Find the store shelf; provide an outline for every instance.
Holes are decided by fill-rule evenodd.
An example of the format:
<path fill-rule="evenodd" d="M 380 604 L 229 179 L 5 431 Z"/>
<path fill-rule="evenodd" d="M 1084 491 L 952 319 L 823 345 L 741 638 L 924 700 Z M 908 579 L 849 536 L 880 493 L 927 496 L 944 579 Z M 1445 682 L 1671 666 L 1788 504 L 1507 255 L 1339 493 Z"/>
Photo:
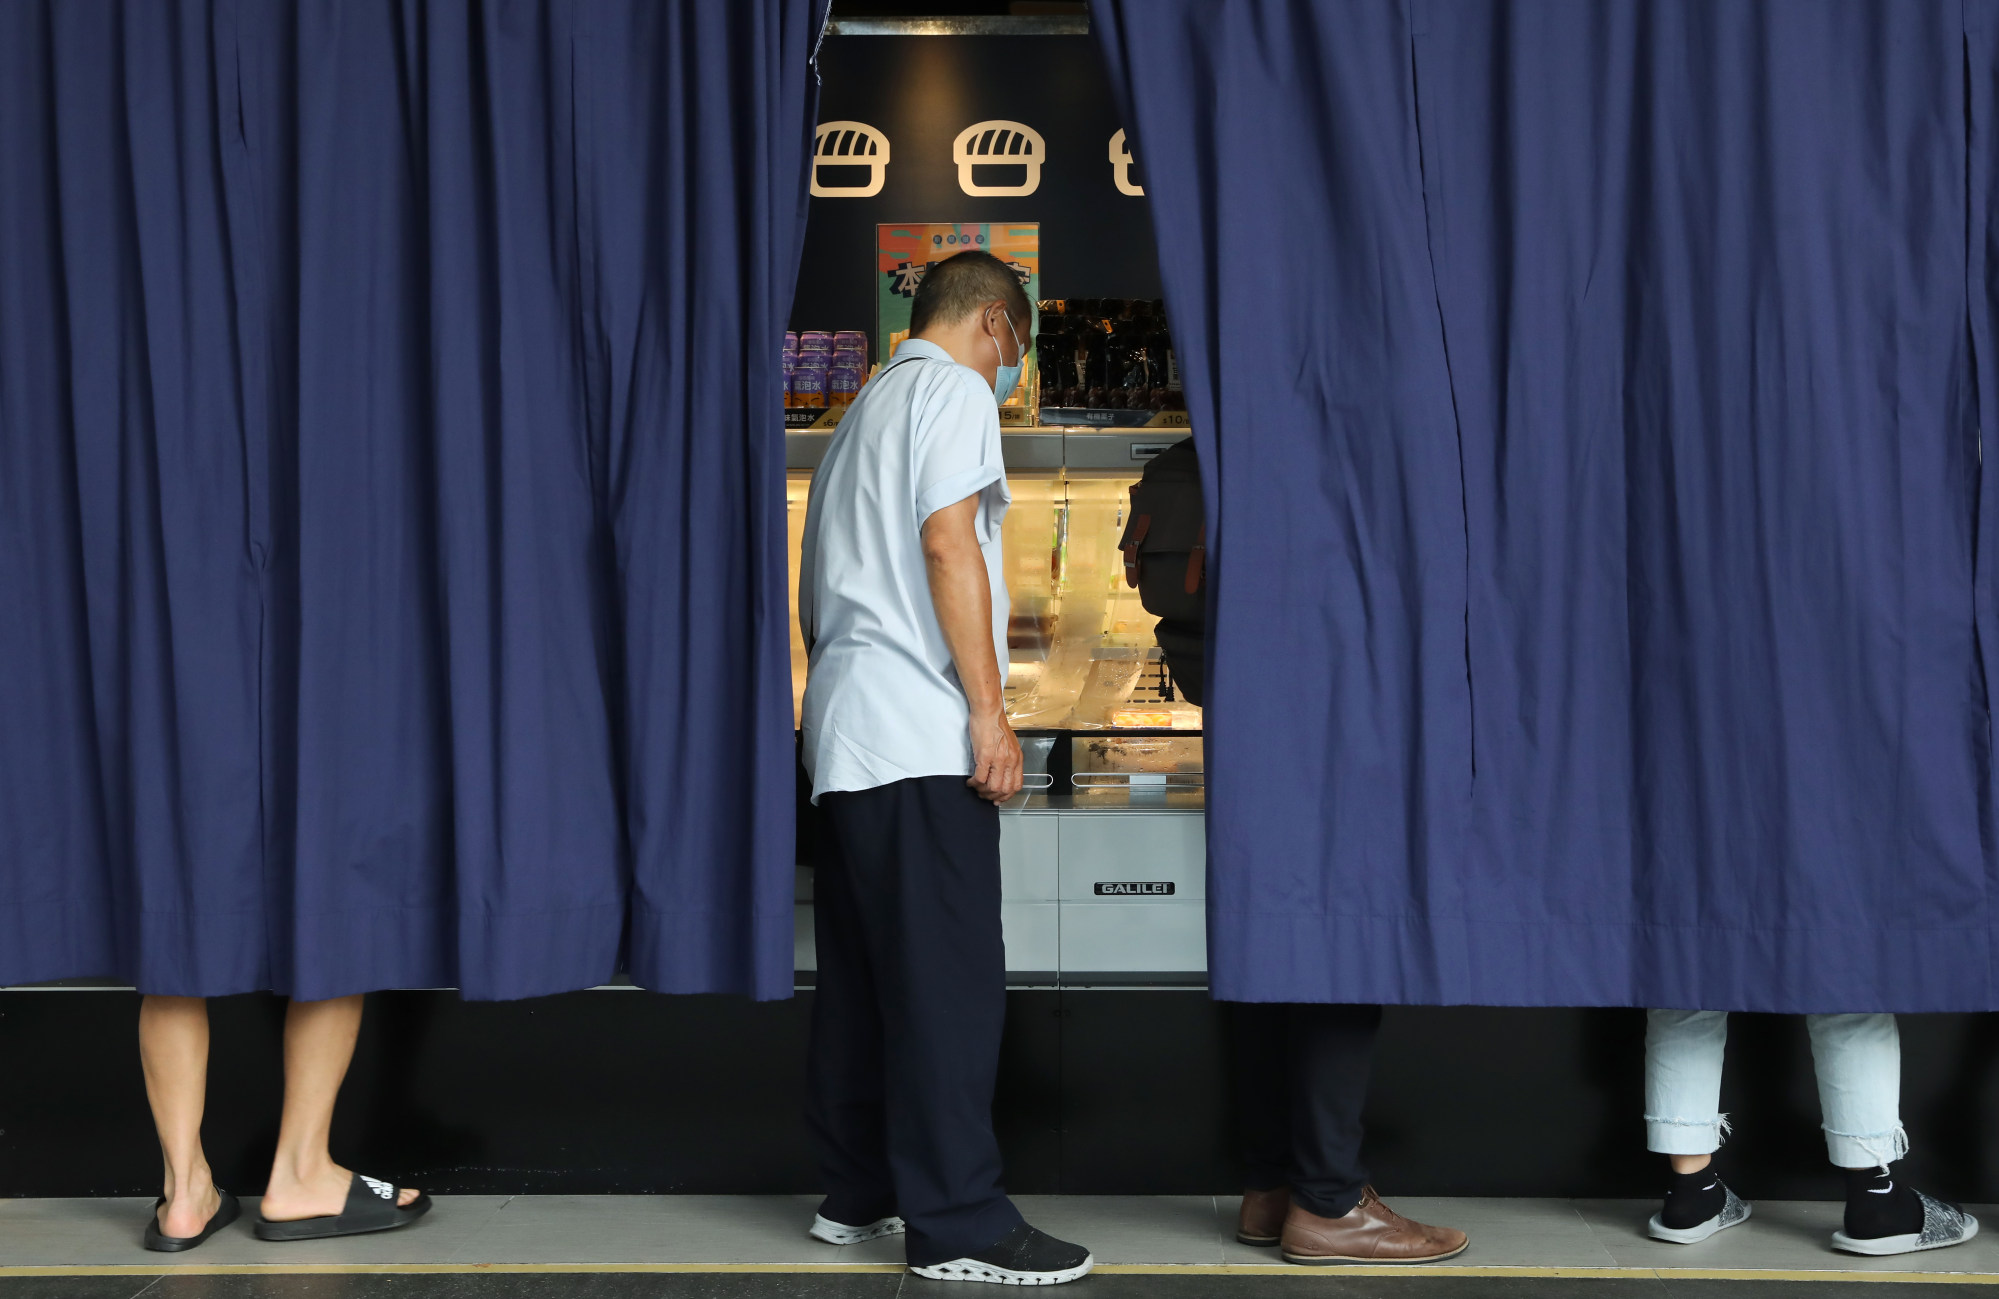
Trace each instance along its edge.
<path fill-rule="evenodd" d="M 1187 431 L 1171 429 L 1117 429 L 1095 430 L 1052 428 L 1034 428 L 1002 432 L 1002 451 L 1007 468 L 1014 470 L 1138 470 L 1161 450 L 1190 436 Z M 815 470 L 822 461 L 834 431 L 786 431 L 786 461 L 788 470 Z"/>

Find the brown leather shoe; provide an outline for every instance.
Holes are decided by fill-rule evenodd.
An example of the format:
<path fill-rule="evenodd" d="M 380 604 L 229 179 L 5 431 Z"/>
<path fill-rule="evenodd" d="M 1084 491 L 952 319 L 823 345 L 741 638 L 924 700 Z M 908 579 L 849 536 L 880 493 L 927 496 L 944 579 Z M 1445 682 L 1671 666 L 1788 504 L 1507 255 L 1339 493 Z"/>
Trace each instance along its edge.
<path fill-rule="evenodd" d="M 1469 1237 L 1457 1229 L 1425 1225 L 1402 1217 L 1384 1205 L 1370 1185 L 1355 1208 L 1339 1219 L 1314 1215 L 1293 1202 L 1281 1230 L 1282 1257 L 1295 1264 L 1319 1265 L 1343 1262 L 1393 1263 L 1420 1263 L 1452 1258 L 1466 1249 Z"/>
<path fill-rule="evenodd" d="M 1246 1190 L 1243 1195 L 1239 1217 L 1237 1239 L 1244 1244 L 1254 1246 L 1273 1246 L 1279 1244 L 1290 1203 L 1289 1187 L 1280 1187 L 1262 1190 Z"/>

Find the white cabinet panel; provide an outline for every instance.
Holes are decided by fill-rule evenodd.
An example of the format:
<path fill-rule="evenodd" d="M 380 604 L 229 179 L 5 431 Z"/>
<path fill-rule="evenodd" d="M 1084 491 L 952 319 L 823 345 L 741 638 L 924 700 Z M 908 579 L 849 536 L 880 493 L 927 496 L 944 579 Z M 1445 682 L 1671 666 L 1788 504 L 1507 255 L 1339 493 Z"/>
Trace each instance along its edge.
<path fill-rule="evenodd" d="M 1066 974 L 1095 971 L 1180 973 L 1206 970 L 1205 933 L 1206 909 L 1200 902 L 1107 901 L 1063 904 L 1061 923 L 1062 971 Z"/>
<path fill-rule="evenodd" d="M 1205 817 L 1183 813 L 1090 813 L 1059 816 L 1060 858 L 1060 897 L 1065 901 L 1110 901 L 1130 897 L 1205 899 Z M 1108 896 L 1098 891 L 1098 885 L 1142 885 Z"/>
<path fill-rule="evenodd" d="M 1057 897 L 1058 817 L 1046 815 L 1003 814 L 1000 818 L 1001 831 L 1000 846 L 1003 898 L 1010 901 L 1052 901 Z"/>
<path fill-rule="evenodd" d="M 1060 947 L 1059 941 L 1060 925 L 1058 904 L 1050 902 L 1031 903 L 1004 902 L 1001 907 L 1006 956 L 1006 969 L 1011 972 L 1051 973 L 1059 969 Z"/>

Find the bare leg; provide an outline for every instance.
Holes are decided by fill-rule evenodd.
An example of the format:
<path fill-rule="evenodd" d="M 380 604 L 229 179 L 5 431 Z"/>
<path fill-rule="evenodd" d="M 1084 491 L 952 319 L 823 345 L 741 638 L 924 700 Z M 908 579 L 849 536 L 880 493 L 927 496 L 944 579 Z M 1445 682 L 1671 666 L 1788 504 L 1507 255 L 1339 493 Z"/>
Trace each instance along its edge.
<path fill-rule="evenodd" d="M 1673 1172 L 1684 1175 L 1700 1171 L 1708 1166 L 1712 1160 L 1712 1156 L 1707 1154 L 1700 1155 L 1671 1155 L 1669 1159 Z"/>
<path fill-rule="evenodd" d="M 157 1213 L 162 1234 L 183 1238 L 199 1235 L 221 1204 L 201 1142 L 210 1033 L 204 998 L 151 996 L 143 998 L 139 1018 L 140 1051 L 149 1100 L 164 1156 L 164 1205 Z"/>
<path fill-rule="evenodd" d="M 330 1124 L 337 1095 L 351 1059 L 362 1014 L 363 998 L 359 995 L 317 1002 L 292 1002 L 288 1011 L 285 1035 L 286 1089 L 277 1151 L 260 1210 L 267 1220 L 281 1221 L 339 1214 L 344 1209 L 352 1172 L 334 1163 L 329 1151 Z M 401 1189 L 397 1202 L 405 1205 L 417 1198 L 417 1190 Z"/>

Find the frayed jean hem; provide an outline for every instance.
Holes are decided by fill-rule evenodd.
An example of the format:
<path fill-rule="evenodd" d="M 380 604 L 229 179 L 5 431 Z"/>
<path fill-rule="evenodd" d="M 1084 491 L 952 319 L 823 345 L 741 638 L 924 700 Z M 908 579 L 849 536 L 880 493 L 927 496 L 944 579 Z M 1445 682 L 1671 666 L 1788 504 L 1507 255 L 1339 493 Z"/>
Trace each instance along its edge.
<path fill-rule="evenodd" d="M 1711 1118 L 1693 1119 L 1647 1115 L 1647 1149 L 1655 1153 L 1685 1156 L 1712 1154 L 1719 1148 L 1731 1130 L 1727 1115 L 1718 1115 Z"/>
<path fill-rule="evenodd" d="M 1826 1137 L 1829 1160 L 1836 1166 L 1843 1168 L 1877 1167 L 1885 1171 L 1890 1164 L 1906 1156 L 1909 1150 L 1909 1142 L 1905 1129 L 1898 1124 L 1894 1129 L 1864 1134 L 1842 1132 L 1825 1125 L 1823 1129 Z"/>

